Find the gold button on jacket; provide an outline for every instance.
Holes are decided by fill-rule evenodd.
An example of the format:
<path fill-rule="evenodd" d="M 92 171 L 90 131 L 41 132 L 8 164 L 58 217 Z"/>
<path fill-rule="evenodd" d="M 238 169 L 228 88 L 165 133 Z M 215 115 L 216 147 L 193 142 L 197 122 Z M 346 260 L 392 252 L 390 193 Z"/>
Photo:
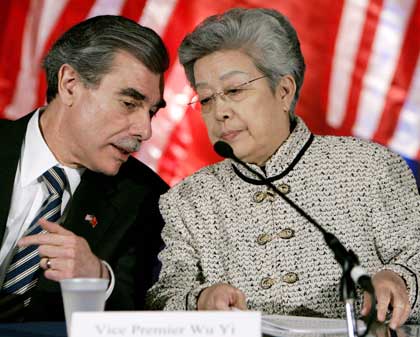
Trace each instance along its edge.
<path fill-rule="evenodd" d="M 274 279 L 270 278 L 271 277 L 267 277 L 262 279 L 260 285 L 262 289 L 267 289 L 271 288 L 274 284 L 275 283 Z"/>
<path fill-rule="evenodd" d="M 260 234 L 257 238 L 256 242 L 260 245 L 264 245 L 270 241 L 271 241 L 271 236 L 267 234 L 263 233 L 265 234 Z"/>
<path fill-rule="evenodd" d="M 295 233 L 294 229 L 286 228 L 282 230 L 281 230 L 278 235 L 281 239 L 289 239 L 293 237 L 294 237 Z"/>
<path fill-rule="evenodd" d="M 292 284 L 298 281 L 299 279 L 297 274 L 293 272 L 286 273 L 288 274 L 283 275 L 282 279 L 285 283 Z"/>
<path fill-rule="evenodd" d="M 254 202 L 259 203 L 260 203 L 264 200 L 266 196 L 265 192 L 261 191 L 257 192 L 256 192 L 253 197 Z"/>
<path fill-rule="evenodd" d="M 288 194 L 290 192 L 290 188 L 289 185 L 282 183 L 284 184 L 280 184 L 278 187 L 279 191 L 283 194 Z"/>

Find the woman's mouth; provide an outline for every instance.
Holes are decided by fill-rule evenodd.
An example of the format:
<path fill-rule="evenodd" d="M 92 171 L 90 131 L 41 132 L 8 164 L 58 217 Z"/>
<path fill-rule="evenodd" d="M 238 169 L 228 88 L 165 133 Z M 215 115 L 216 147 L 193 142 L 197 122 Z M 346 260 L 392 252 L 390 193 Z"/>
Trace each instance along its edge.
<path fill-rule="evenodd" d="M 230 141 L 237 137 L 237 135 L 242 131 L 237 130 L 235 131 L 231 131 L 223 132 L 221 136 L 222 141 L 223 140 Z"/>

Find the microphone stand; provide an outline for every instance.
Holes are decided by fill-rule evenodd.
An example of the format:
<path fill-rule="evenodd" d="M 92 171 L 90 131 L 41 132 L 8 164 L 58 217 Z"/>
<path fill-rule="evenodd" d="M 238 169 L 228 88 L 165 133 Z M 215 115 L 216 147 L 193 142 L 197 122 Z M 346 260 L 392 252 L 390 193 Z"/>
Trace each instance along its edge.
<path fill-rule="evenodd" d="M 340 298 L 344 301 L 345 305 L 346 318 L 348 337 L 357 337 L 357 323 L 354 304 L 356 297 L 356 287 L 351 274 L 352 271 L 355 266 L 359 265 L 357 255 L 351 250 L 347 250 L 336 237 L 332 233 L 328 232 L 322 227 L 310 216 L 299 207 L 289 198 L 278 190 L 278 188 L 258 172 L 254 170 L 236 157 L 233 152 L 233 151 L 227 143 L 221 142 L 228 145 L 230 149 L 227 151 L 220 151 L 215 147 L 216 152 L 224 157 L 230 158 L 257 176 L 262 181 L 301 215 L 318 229 L 323 234 L 325 242 L 332 251 L 336 260 L 342 268 L 343 272 L 340 283 Z M 368 326 L 363 336 L 367 335 L 369 326 Z M 372 309 L 374 305 L 372 302 Z"/>
<path fill-rule="evenodd" d="M 353 267 L 351 265 L 348 261 L 345 261 L 342 267 L 343 272 L 340 283 L 340 292 L 341 298 L 345 304 L 345 308 L 347 329 L 347 333 L 348 337 L 358 337 L 356 314 L 354 305 L 356 297 L 356 289 L 355 284 L 351 276 L 351 271 Z M 349 251 L 350 254 L 353 253 L 352 251 Z"/>

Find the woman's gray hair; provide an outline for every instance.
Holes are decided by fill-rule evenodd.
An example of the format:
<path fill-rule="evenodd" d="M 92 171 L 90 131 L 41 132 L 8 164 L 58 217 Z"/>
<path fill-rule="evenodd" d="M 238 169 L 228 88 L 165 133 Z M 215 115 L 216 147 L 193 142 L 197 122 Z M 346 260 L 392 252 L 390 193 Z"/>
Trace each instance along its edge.
<path fill-rule="evenodd" d="M 294 78 L 297 88 L 289 113 L 291 118 L 294 118 L 294 110 L 304 78 L 305 65 L 296 31 L 285 16 L 275 10 L 262 8 L 252 9 L 234 8 L 220 15 L 211 16 L 206 19 L 184 38 L 179 49 L 179 59 L 184 68 L 187 78 L 195 89 L 194 65 L 197 60 L 216 51 L 227 50 L 240 50 L 251 58 L 258 69 L 268 77 L 273 93 L 282 76 L 289 74 Z"/>
<path fill-rule="evenodd" d="M 111 71 L 111 66 L 117 51 L 126 51 L 140 61 L 152 72 L 156 74 L 163 74 L 169 65 L 168 53 L 160 37 L 152 30 L 124 17 L 108 15 L 94 17 L 75 25 L 61 36 L 54 44 L 44 60 L 43 65 L 46 71 L 48 88 L 47 93 L 47 103 L 51 102 L 55 97 L 58 91 L 58 71 L 63 64 L 69 64 L 77 71 L 85 85 L 89 87 L 94 87 L 98 86 L 103 76 Z"/>

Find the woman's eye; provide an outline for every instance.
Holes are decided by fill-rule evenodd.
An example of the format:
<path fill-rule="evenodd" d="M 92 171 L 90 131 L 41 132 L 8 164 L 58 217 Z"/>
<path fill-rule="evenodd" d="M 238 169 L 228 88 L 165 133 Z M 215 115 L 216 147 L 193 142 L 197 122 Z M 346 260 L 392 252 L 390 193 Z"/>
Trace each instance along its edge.
<path fill-rule="evenodd" d="M 230 88 L 232 89 L 227 89 L 225 92 L 226 95 L 229 96 L 234 96 L 241 93 L 242 91 L 242 89 L 238 88 Z"/>
<path fill-rule="evenodd" d="M 202 105 L 206 105 L 206 104 L 210 103 L 210 102 L 212 98 L 211 96 L 209 97 L 207 97 L 200 100 L 200 104 Z"/>

